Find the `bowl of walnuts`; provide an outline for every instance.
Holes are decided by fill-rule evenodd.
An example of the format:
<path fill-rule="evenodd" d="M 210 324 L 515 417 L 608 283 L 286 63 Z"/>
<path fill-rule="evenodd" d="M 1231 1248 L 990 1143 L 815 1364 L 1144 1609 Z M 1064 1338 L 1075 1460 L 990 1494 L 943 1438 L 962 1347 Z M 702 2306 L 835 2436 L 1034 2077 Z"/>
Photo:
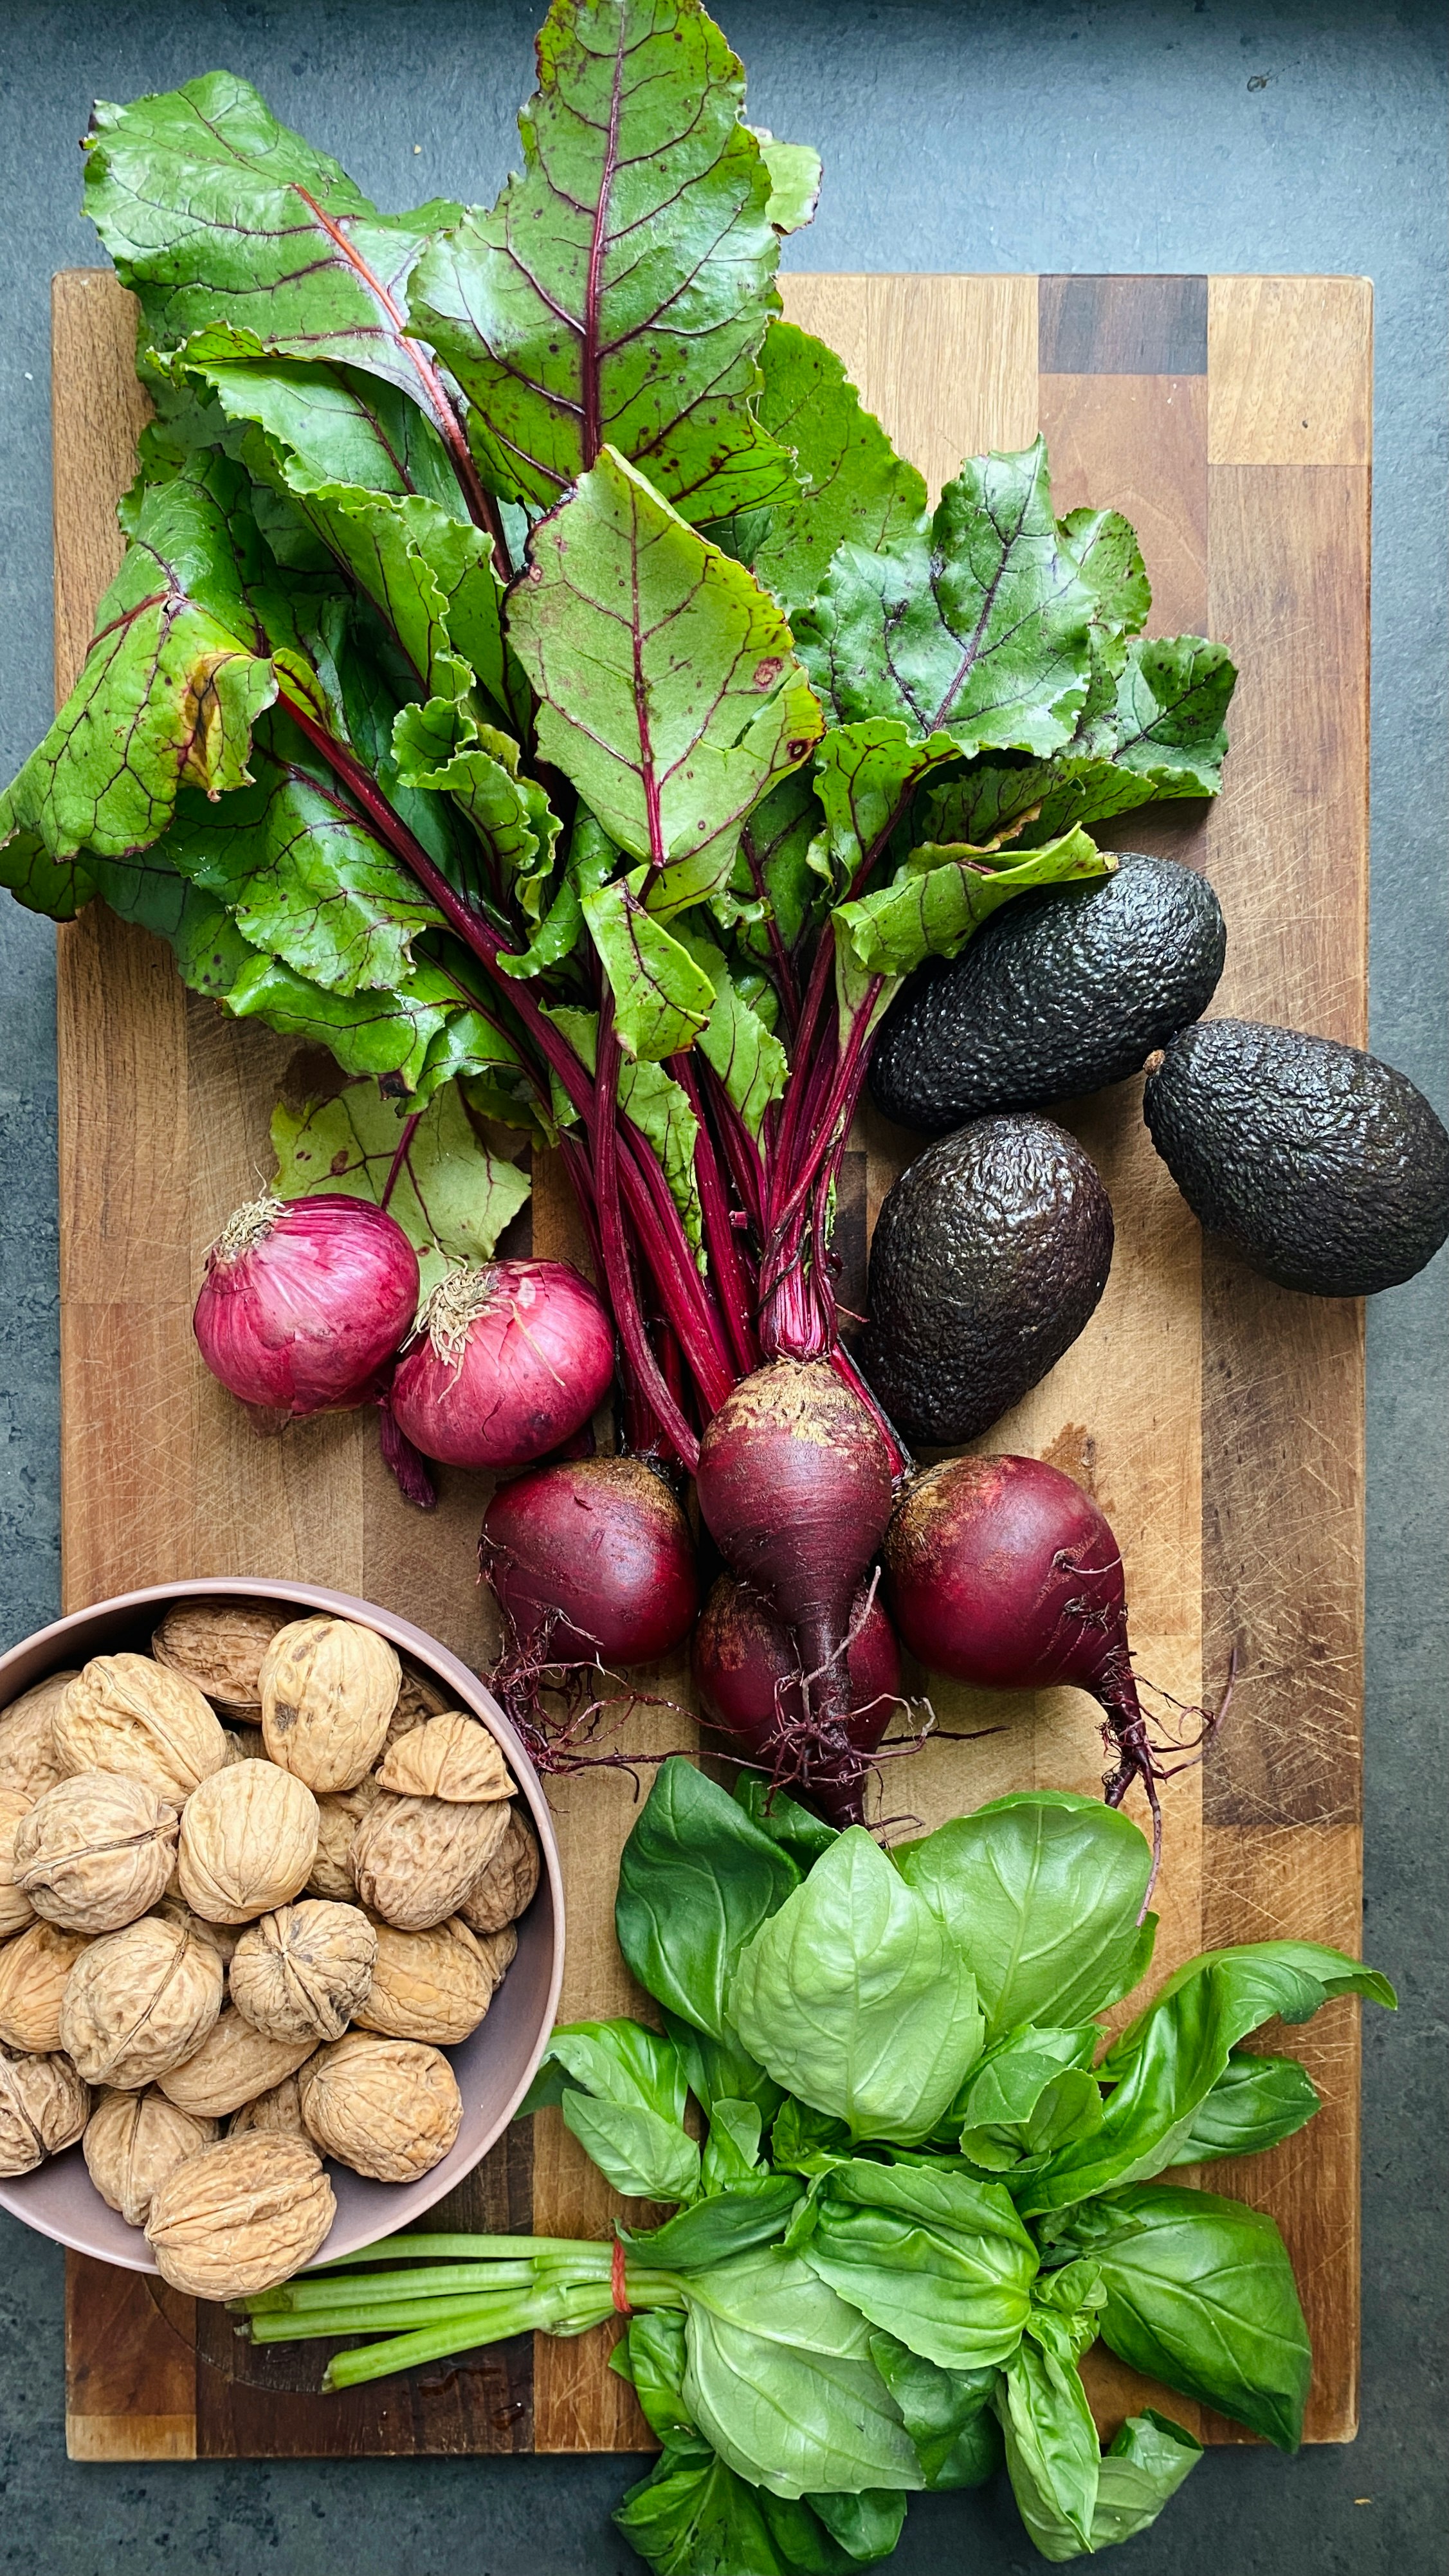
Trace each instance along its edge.
<path fill-rule="evenodd" d="M 318 2258 L 341 2258 L 421 2216 L 488 2152 L 524 2096 L 553 2024 L 563 1958 L 562 1885 L 549 1811 L 527 1755 L 482 1682 L 443 1646 L 387 1611 L 320 1588 L 261 1579 L 157 1586 L 69 1615 L 0 1658 L 0 2206 L 66 2245 L 214 2300 L 264 2289 Z"/>

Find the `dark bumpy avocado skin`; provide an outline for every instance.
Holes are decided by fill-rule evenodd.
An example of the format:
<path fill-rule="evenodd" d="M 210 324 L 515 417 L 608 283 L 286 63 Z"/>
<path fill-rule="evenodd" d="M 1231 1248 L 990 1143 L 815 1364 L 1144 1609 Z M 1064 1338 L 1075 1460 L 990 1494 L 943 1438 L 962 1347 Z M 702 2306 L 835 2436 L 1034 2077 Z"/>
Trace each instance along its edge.
<path fill-rule="evenodd" d="M 1227 936 L 1217 899 L 1205 879 L 1176 861 L 1125 852 L 1114 876 L 1093 885 L 1017 898 L 994 915 L 951 966 L 915 978 L 884 1021 L 871 1072 L 872 1095 L 888 1117 L 913 1128 L 939 1134 L 996 1109 L 1036 1106 L 1094 1091 L 1140 1070 L 1150 1054 L 1204 1011 L 1222 972 Z"/>
<path fill-rule="evenodd" d="M 1201 1224 L 1228 1237 L 1250 1266 L 1285 1287 L 1323 1296 L 1349 1297 L 1376 1293 L 1414 1277 L 1449 1235 L 1449 1132 L 1409 1078 L 1358 1049 L 1285 1028 L 1220 1019 L 1187 1029 L 1171 1044 L 1144 1088 L 1144 1113 L 1155 1145 Z"/>
<path fill-rule="evenodd" d="M 957 1445 L 987 1428 L 1047 1372 L 1081 1332 L 1101 1296 L 1111 1264 L 1114 1228 L 1110 1201 L 1094 1164 L 1068 1132 L 1037 1114 L 986 1117 L 928 1148 L 896 1181 L 882 1205 L 869 1260 L 869 1326 L 862 1355 L 874 1390 L 904 1435 L 924 1444 Z"/>

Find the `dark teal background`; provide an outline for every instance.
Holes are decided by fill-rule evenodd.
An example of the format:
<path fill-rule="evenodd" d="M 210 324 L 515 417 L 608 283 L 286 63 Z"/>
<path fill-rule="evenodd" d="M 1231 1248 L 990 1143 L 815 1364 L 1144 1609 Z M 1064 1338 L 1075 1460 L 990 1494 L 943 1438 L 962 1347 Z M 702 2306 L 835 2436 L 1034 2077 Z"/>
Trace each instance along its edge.
<path fill-rule="evenodd" d="M 1227 0 L 736 0 L 720 14 L 750 68 L 752 119 L 823 148 L 828 179 L 817 225 L 788 249 L 794 264 L 830 270 L 1367 272 L 1376 287 L 1372 1043 L 1446 1107 L 1446 328 L 1446 9 L 1436 0 L 1274 6 Z M 1366 2018 L 1363 2433 L 1352 2448 L 1210 2454 L 1161 2525 L 1105 2562 L 1127 2576 L 1424 2576 L 1443 2561 L 1445 2096 L 1443 2030 L 1446 1609 L 1446 1258 L 1371 1308 L 1367 1954 L 1400 1983 L 1401 2015 Z M 99 254 L 79 213 L 78 141 L 94 94 L 121 99 L 224 64 L 257 82 L 280 115 L 336 154 L 384 207 L 445 193 L 490 199 L 516 157 L 513 111 L 531 84 L 532 7 L 517 0 L 70 0 L 0 0 L 0 440 L 0 777 L 10 777 L 51 712 L 48 279 Z M 166 2570 L 206 2576 L 625 2576 L 639 2565 L 607 2520 L 628 2473 L 611 2460 L 82 2468 L 64 2459 L 60 2251 L 5 2220 L 0 2240 L 0 2567 L 63 2576 Z M 0 910 L 0 1644 L 22 1636 L 58 1609 L 53 934 L 5 900 Z M 995 2575 L 1041 2567 L 1002 2488 L 913 2504 L 898 2576 Z"/>

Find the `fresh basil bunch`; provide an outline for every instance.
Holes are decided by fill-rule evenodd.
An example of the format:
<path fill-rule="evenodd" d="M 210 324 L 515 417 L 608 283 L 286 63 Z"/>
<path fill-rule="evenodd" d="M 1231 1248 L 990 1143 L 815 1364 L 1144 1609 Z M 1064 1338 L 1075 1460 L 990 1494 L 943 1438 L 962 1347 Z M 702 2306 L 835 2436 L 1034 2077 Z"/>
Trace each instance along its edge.
<path fill-rule="evenodd" d="M 839 1835 L 751 1785 L 738 1802 L 682 1759 L 664 1765 L 622 1857 L 615 1921 L 626 1961 L 666 2014 L 664 2040 L 624 2021 L 557 2033 L 533 2100 L 560 2099 L 565 2119 L 621 2191 L 685 2204 L 661 2229 L 626 2239 L 632 2263 L 677 2273 L 683 2310 L 635 2315 L 616 2355 L 664 2449 L 617 2519 L 655 2569 L 848 2570 L 893 2549 L 909 2491 L 979 2483 L 1003 2456 L 1027 2529 L 1045 2557 L 1065 2561 L 1127 2538 L 1151 2523 L 1199 2456 L 1190 2434 L 1154 2412 L 1133 2418 L 1102 2453 L 1077 2365 L 1098 2335 L 1129 2364 L 1291 2450 L 1298 2444 L 1312 2358 L 1289 2259 L 1272 2219 L 1240 2202 L 1156 2179 L 1174 2167 L 1260 2151 L 1300 2129 L 1319 2104 L 1296 2061 L 1245 2053 L 1239 2043 L 1270 2018 L 1303 2022 L 1335 1993 L 1395 2002 L 1385 1978 L 1317 1945 L 1275 1941 L 1206 1954 L 1178 1970 L 1103 2056 L 1097 2016 L 1128 1993 L 1149 1966 L 1156 1921 L 1137 1926 L 1149 1862 L 1144 1838 L 1121 1814 L 1060 1791 L 1014 1794 L 887 1854 L 858 1828 Z M 709 2121 L 702 2155 L 682 2125 L 686 2086 Z"/>

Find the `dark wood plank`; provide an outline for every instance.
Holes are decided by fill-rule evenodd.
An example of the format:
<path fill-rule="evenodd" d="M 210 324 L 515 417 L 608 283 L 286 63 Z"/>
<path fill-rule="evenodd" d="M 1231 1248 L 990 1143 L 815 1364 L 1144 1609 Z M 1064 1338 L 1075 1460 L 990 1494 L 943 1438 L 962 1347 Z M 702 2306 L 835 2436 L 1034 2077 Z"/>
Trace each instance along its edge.
<path fill-rule="evenodd" d="M 1205 376 L 1208 365 L 1208 279 L 1203 276 L 1068 275 L 1043 276 L 1039 282 L 1039 369 L 1042 375 Z"/>

